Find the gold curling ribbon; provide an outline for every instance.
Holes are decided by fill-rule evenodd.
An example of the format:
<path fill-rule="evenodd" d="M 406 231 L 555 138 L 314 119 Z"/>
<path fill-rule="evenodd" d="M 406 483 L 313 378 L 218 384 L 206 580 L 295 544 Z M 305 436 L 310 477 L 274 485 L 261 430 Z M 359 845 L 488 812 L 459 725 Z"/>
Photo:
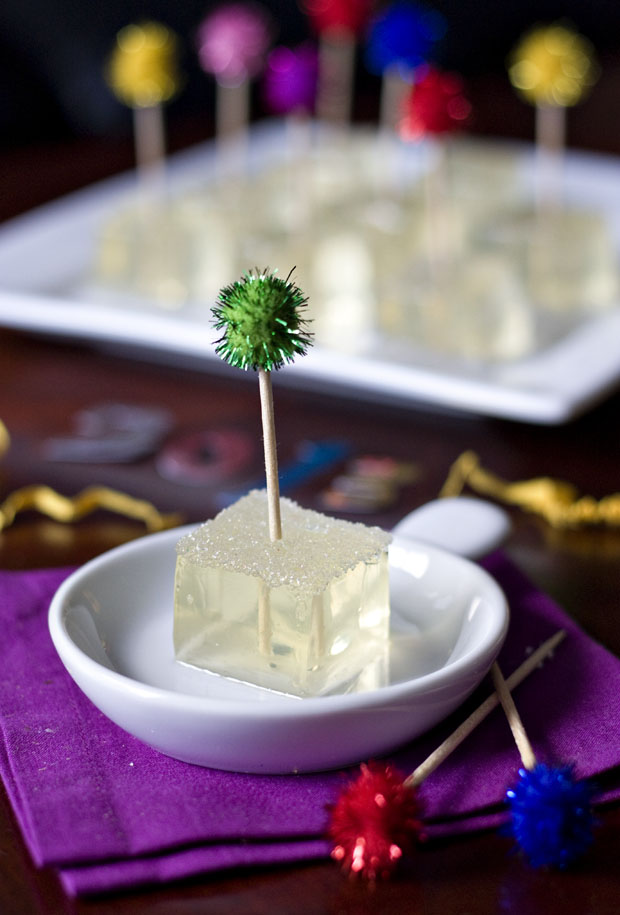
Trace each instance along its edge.
<path fill-rule="evenodd" d="M 507 482 L 481 466 L 478 455 L 472 451 L 465 451 L 454 463 L 440 492 L 440 497 L 459 496 L 467 486 L 477 493 L 542 517 L 553 527 L 561 529 L 592 525 L 620 526 L 620 493 L 609 495 L 599 500 L 589 496 L 579 496 L 577 489 L 569 483 L 547 477 L 542 477 L 516 482 Z"/>
<path fill-rule="evenodd" d="M 8 496 L 0 506 L 0 532 L 13 523 L 17 513 L 28 510 L 36 510 L 59 522 L 68 523 L 76 521 L 97 510 L 102 509 L 123 515 L 133 520 L 142 521 L 150 533 L 173 527 L 180 523 L 181 517 L 177 514 L 162 515 L 150 502 L 134 498 L 124 493 L 102 486 L 90 486 L 73 497 L 67 497 L 44 485 L 30 485 L 15 491 Z"/>
<path fill-rule="evenodd" d="M 4 455 L 8 450 L 10 446 L 10 436 L 8 431 L 4 423 L 0 419 L 0 456 Z"/>

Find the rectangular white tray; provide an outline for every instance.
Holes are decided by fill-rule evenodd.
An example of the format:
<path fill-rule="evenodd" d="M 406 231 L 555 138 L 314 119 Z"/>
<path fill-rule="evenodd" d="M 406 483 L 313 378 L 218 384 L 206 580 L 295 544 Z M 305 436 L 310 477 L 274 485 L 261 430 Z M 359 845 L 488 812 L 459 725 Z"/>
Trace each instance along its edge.
<path fill-rule="evenodd" d="M 561 424 L 577 416 L 601 400 L 620 383 L 620 306 L 596 317 L 585 319 L 552 345 L 525 359 L 497 364 L 465 364 L 438 354 L 411 353 L 410 359 L 375 347 L 358 356 L 314 346 L 306 356 L 280 373 L 282 382 L 328 390 L 369 400 L 429 405 L 541 424 Z M 217 336 L 207 322 L 186 311 L 166 312 L 156 307 L 130 308 L 117 301 L 89 300 L 84 291 L 84 277 L 92 258 L 100 225 L 133 190 L 134 175 L 121 175 L 21 216 L 0 227 L 0 324 L 18 329 L 140 351 L 142 357 L 203 366 L 206 371 L 215 367 L 213 340 Z M 620 162 L 610 157 L 569 153 L 566 164 L 566 180 L 573 201 L 602 208 L 608 217 L 616 247 L 620 252 Z M 214 152 L 211 143 L 170 157 L 169 184 L 172 193 L 187 191 L 204 183 L 214 166 Z M 252 152 L 258 162 L 273 146 L 275 126 L 267 124 L 253 134 Z M 531 149 L 522 150 L 524 161 L 531 160 Z"/>

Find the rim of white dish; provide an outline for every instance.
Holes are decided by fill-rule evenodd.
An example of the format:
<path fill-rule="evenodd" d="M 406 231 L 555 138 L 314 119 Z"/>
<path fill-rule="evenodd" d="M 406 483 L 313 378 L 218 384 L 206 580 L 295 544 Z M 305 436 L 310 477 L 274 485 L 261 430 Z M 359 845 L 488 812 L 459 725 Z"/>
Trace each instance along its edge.
<path fill-rule="evenodd" d="M 113 563 L 117 556 L 147 550 L 156 541 L 177 539 L 199 524 L 189 524 L 180 527 L 145 535 L 111 549 L 80 566 L 63 581 L 53 596 L 48 613 L 48 624 L 53 643 L 63 663 L 84 670 L 91 679 L 95 676 L 101 681 L 106 681 L 117 690 L 126 693 L 128 689 L 161 704 L 210 714 L 218 713 L 238 717 L 291 717 L 383 706 L 390 702 L 440 688 L 455 676 L 466 675 L 481 657 L 497 654 L 505 638 L 509 623 L 509 607 L 504 593 L 493 577 L 476 563 L 440 548 L 416 541 L 406 541 L 411 548 L 470 569 L 481 581 L 496 602 L 498 611 L 484 643 L 460 658 L 422 676 L 362 692 L 300 698 L 272 693 L 264 704 L 259 702 L 249 704 L 242 699 L 202 696 L 178 692 L 142 682 L 118 671 L 105 667 L 77 646 L 67 631 L 64 615 L 66 597 L 79 583 L 103 566 Z"/>

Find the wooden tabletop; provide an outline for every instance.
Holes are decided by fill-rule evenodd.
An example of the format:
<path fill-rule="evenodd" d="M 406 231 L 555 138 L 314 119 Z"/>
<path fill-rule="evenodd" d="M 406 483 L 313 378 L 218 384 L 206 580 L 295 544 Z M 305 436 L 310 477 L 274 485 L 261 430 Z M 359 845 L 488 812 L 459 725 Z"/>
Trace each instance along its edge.
<path fill-rule="evenodd" d="M 274 915 L 329 913 L 521 913 L 611 913 L 619 910 L 620 809 L 603 811 L 594 850 L 570 873 L 537 873 L 511 854 L 509 841 L 489 833 L 432 843 L 418 854 L 412 866 L 392 881 L 372 890 L 344 879 L 331 861 L 219 874 L 155 889 L 89 901 L 68 901 L 52 872 L 33 868 L 4 792 L 0 789 L 0 911 L 4 913 L 128 913 L 133 912 L 270 913 Z M 11 434 L 11 446 L 0 462 L 1 497 L 26 484 L 45 483 L 70 496 L 90 483 L 102 483 L 151 501 L 162 511 L 179 511 L 189 521 L 207 518 L 215 512 L 215 487 L 193 488 L 166 480 L 158 473 L 154 455 L 131 464 L 91 465 L 46 461 L 43 444 L 51 437 L 69 433 L 75 411 L 108 400 L 169 409 L 173 435 L 225 426 L 246 430 L 260 442 L 260 420 L 255 383 L 231 373 L 216 375 L 151 362 L 95 349 L 3 331 L 0 335 L 0 417 Z M 340 397 L 294 391 L 277 382 L 275 400 L 281 462 L 291 458 L 300 439 L 345 438 L 354 454 L 375 454 L 413 462 L 418 473 L 390 507 L 361 519 L 388 527 L 408 511 L 437 495 L 454 461 L 467 449 L 475 450 L 483 466 L 509 481 L 545 475 L 570 481 L 582 493 L 599 498 L 620 490 L 620 393 L 612 394 L 604 403 L 573 423 L 554 428 L 413 407 L 379 406 Z M 560 532 L 533 515 L 511 509 L 514 526 L 505 550 L 518 566 L 580 622 L 587 632 L 620 656 L 620 528 L 586 528 Z M 27 512 L 0 535 L 0 566 L 7 570 L 78 564 L 117 544 L 145 533 L 142 525 L 100 512 L 75 525 L 63 525 Z M 293 491 L 293 496 L 312 508 L 338 467 Z M 257 449 L 251 470 L 261 474 L 261 453 Z"/>

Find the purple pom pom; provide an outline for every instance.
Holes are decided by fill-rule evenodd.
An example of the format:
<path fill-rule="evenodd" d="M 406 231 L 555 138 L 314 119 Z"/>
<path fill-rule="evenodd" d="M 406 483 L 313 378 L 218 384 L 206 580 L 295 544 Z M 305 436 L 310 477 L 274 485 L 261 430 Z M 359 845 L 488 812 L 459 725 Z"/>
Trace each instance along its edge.
<path fill-rule="evenodd" d="M 506 792 L 506 799 L 511 812 L 511 821 L 506 831 L 513 836 L 533 867 L 548 867 L 565 868 L 583 854 L 591 843 L 594 820 L 591 808 L 592 787 L 587 782 L 575 780 L 572 766 L 552 767 L 539 763 L 532 771 L 520 769 L 518 783 Z"/>
<path fill-rule="evenodd" d="M 276 114 L 285 114 L 296 111 L 312 112 L 314 108 L 318 77 L 318 56 L 316 48 L 309 44 L 303 44 L 297 48 L 277 47 L 269 55 L 263 81 L 263 93 L 266 105 Z"/>

